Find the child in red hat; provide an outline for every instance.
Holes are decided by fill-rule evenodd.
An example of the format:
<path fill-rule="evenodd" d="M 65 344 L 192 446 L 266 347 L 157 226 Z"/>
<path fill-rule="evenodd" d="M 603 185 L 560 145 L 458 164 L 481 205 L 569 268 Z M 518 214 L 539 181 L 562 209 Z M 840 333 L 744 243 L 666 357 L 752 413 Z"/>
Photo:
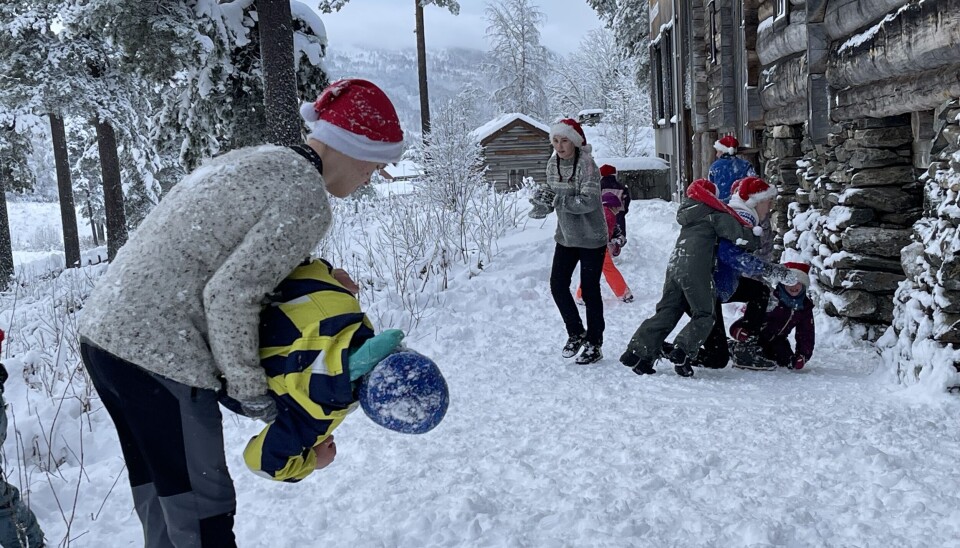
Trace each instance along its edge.
<path fill-rule="evenodd" d="M 758 342 L 764 357 L 780 366 L 798 370 L 804 368 L 812 356 L 815 344 L 815 326 L 813 312 L 813 304 L 807 293 L 810 283 L 808 263 L 788 262 L 783 264 L 799 281 L 791 285 L 778 284 L 773 293 L 774 300 L 770 304 L 758 335 Z M 739 320 L 731 326 L 731 333 L 743 327 L 743 320 Z M 795 349 L 790 345 L 789 336 L 793 332 L 796 343 Z"/>
<path fill-rule="evenodd" d="M 716 151 L 716 160 L 710 165 L 708 179 L 716 185 L 718 192 L 718 197 L 725 202 L 730 198 L 732 184 L 745 177 L 757 177 L 756 171 L 750 162 L 738 156 L 739 142 L 733 135 L 727 135 L 713 143 Z"/>

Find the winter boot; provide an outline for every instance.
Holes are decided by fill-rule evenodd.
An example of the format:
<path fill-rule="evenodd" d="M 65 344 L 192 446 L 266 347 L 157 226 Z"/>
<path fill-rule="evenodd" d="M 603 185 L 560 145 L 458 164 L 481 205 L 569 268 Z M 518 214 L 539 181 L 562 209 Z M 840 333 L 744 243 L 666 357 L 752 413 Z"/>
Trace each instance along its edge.
<path fill-rule="evenodd" d="M 583 352 L 576 358 L 576 363 L 581 365 L 594 363 L 600 361 L 603 357 L 600 345 L 596 345 L 586 341 L 583 346 Z"/>
<path fill-rule="evenodd" d="M 565 358 L 570 358 L 575 356 L 584 344 L 585 340 L 584 338 L 585 334 L 580 334 L 568 338 L 562 350 L 562 356 Z"/>
<path fill-rule="evenodd" d="M 778 368 L 777 363 L 764 357 L 762 350 L 758 345 L 731 340 L 729 343 L 730 352 L 734 363 L 735 368 L 750 370 L 761 370 L 763 371 L 774 370 Z"/>
<path fill-rule="evenodd" d="M 634 373 L 638 375 L 651 374 L 651 375 L 657 373 L 653 367 L 653 360 L 642 358 L 631 351 L 627 350 L 620 356 L 620 361 L 623 365 L 631 368 Z"/>
<path fill-rule="evenodd" d="M 675 364 L 675 371 L 679 376 L 686 377 L 692 377 L 694 373 L 692 366 L 694 359 L 689 356 L 685 351 L 678 347 L 674 346 L 667 358 Z"/>

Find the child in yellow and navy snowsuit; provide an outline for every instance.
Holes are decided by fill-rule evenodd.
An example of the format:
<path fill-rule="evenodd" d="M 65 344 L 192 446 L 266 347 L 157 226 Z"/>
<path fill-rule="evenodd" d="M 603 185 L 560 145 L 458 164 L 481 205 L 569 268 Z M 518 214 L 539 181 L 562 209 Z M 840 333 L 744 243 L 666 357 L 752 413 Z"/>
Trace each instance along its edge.
<path fill-rule="evenodd" d="M 387 330 L 377 336 L 353 293 L 338 280 L 331 265 L 322 259 L 300 265 L 269 296 L 260 318 L 260 359 L 268 379 L 268 390 L 278 406 L 277 418 L 249 441 L 244 451 L 244 460 L 252 471 L 275 480 L 297 482 L 330 461 L 323 462 L 322 450 L 332 444 L 332 432 L 359 403 L 370 418 L 385 427 L 405 433 L 424 433 L 438 424 L 446 411 L 448 396 L 445 382 L 434 362 L 401 346 L 403 334 L 400 330 Z M 399 416 L 386 408 L 396 409 L 398 401 L 410 414 Z"/>

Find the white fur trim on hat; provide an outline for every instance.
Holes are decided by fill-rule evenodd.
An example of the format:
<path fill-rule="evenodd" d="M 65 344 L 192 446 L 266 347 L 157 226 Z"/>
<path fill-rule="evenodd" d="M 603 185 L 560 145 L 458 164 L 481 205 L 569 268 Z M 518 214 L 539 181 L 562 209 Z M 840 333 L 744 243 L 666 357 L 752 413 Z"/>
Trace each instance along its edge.
<path fill-rule="evenodd" d="M 549 134 L 552 140 L 553 136 L 565 137 L 578 148 L 583 147 L 584 143 L 584 138 L 571 126 L 561 121 L 559 121 L 550 126 Z"/>
<path fill-rule="evenodd" d="M 719 140 L 716 140 L 713 145 L 716 150 L 721 153 L 725 154 L 734 155 L 737 153 L 737 149 L 732 147 L 728 147 L 721 144 Z"/>
<path fill-rule="evenodd" d="M 809 288 L 811 283 L 809 275 L 801 270 L 791 268 L 787 269 L 795 275 L 799 283 L 800 283 L 805 287 Z"/>
<path fill-rule="evenodd" d="M 317 140 L 348 156 L 359 160 L 385 164 L 400 161 L 405 144 L 401 141 L 394 143 L 371 140 L 364 136 L 353 133 L 338 126 L 321 119 L 313 121 L 312 130 L 307 138 Z"/>

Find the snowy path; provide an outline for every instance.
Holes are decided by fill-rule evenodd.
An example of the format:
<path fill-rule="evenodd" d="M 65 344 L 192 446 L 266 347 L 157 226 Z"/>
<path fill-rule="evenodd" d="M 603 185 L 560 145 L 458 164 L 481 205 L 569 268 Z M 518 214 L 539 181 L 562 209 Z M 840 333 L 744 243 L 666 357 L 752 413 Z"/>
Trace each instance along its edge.
<path fill-rule="evenodd" d="M 434 547 L 562 547 L 761 546 L 960 547 L 960 433 L 956 398 L 917 400 L 885 383 L 876 354 L 866 344 L 850 342 L 831 320 L 818 316 L 818 346 L 812 363 L 802 372 L 697 371 L 694 379 L 681 379 L 663 365 L 656 376 L 637 377 L 616 361 L 633 331 L 651 312 L 660 294 L 665 263 L 675 238 L 674 204 L 637 202 L 629 218 L 631 239 L 620 265 L 638 300 L 621 304 L 605 289 L 607 327 L 603 362 L 583 367 L 558 357 L 565 335 L 548 289 L 554 219 L 504 239 L 501 254 L 479 277 L 457 280 L 438 308 L 407 341 L 410 346 L 432 356 L 445 371 L 453 397 L 445 423 L 426 436 L 404 436 L 377 427 L 358 411 L 335 432 L 340 455 L 333 465 L 298 484 L 277 484 L 250 474 L 240 459 L 245 440 L 260 428 L 253 422 L 226 414 L 228 460 L 240 497 L 235 529 L 241 546 Z M 96 426 L 87 437 L 83 487 L 72 530 L 73 546 L 138 546 L 142 543 L 114 433 L 102 410 L 91 417 Z M 32 498 L 53 542 L 63 537 L 63 524 L 48 490 L 38 481 Z M 57 493 L 61 501 L 72 501 L 73 487 L 65 486 Z"/>
<path fill-rule="evenodd" d="M 915 404 L 888 390 L 873 373 L 880 361 L 872 351 L 825 332 L 812 364 L 802 372 L 697 371 L 696 379 L 680 379 L 666 366 L 654 377 L 637 378 L 616 360 L 639 321 L 651 313 L 661 287 L 665 262 L 675 236 L 671 204 L 649 203 L 631 212 L 631 241 L 621 264 L 639 300 L 620 304 L 607 292 L 606 358 L 595 366 L 578 366 L 558 356 L 565 334 L 547 287 L 553 224 L 505 240 L 503 253 L 486 273 L 449 291 L 442 308 L 409 344 L 435 357 L 447 374 L 453 396 L 451 411 L 439 430 L 419 438 L 391 434 L 361 417 L 351 417 L 337 433 L 340 455 L 333 467 L 298 485 L 273 486 L 246 474 L 235 455 L 232 464 L 241 496 L 237 532 L 249 547 L 280 537 L 285 545 L 396 546 L 960 546 L 960 480 L 956 473 L 960 444 L 955 404 Z"/>

